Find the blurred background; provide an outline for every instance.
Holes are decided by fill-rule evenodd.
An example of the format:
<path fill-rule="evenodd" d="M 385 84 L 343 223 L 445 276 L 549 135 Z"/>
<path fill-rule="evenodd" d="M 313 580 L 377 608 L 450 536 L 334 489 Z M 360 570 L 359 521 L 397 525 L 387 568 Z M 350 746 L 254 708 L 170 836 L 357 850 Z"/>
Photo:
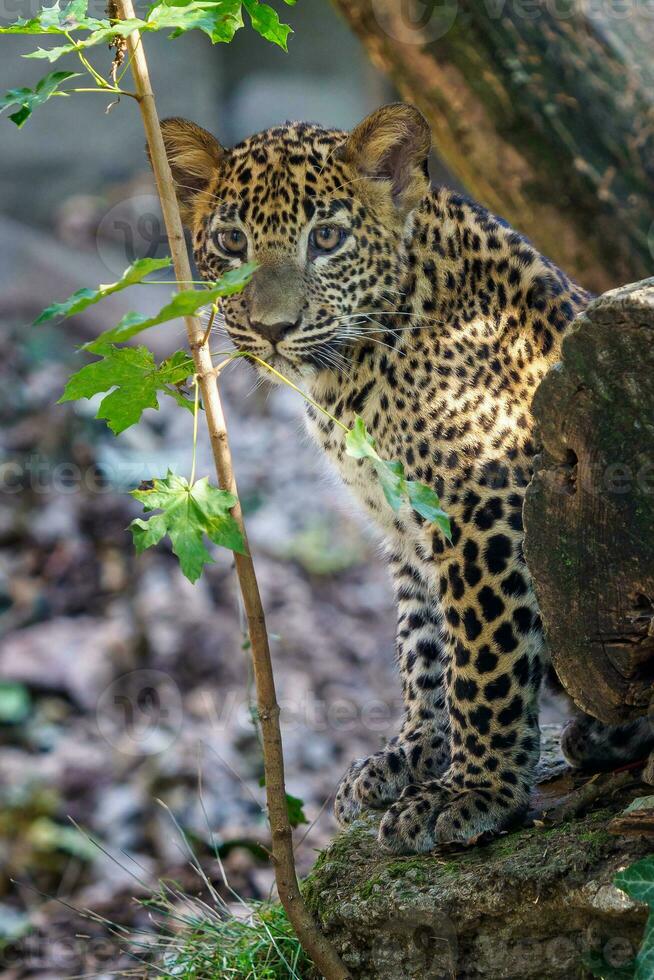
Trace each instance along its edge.
<path fill-rule="evenodd" d="M 132 309 L 156 311 L 172 286 L 140 286 L 112 297 L 62 326 L 29 326 L 43 307 L 81 287 L 114 281 L 136 257 L 167 254 L 164 231 L 144 153 L 141 120 L 134 105 L 119 103 L 106 113 L 108 98 L 96 94 L 52 101 L 20 130 L 0 119 L 0 633 L 0 974 L 8 979 L 113 976 L 133 965 L 108 922 L 148 932 L 150 919 L 138 901 L 165 876 L 191 892 L 201 886 L 190 864 L 187 843 L 228 903 L 215 848 L 234 891 L 245 898 L 266 898 L 274 880 L 267 861 L 261 752 L 252 720 L 252 681 L 231 561 L 223 552 L 194 587 L 185 580 L 165 545 L 136 558 L 127 526 L 140 509 L 126 491 L 172 467 L 184 474 L 191 469 L 191 417 L 168 400 L 116 439 L 95 416 L 97 401 L 55 405 L 68 376 L 81 362 L 74 349 Z M 229 145 L 268 125 L 294 117 L 348 129 L 377 105 L 404 95 L 428 113 L 444 162 L 433 158 L 432 177 L 464 188 L 509 218 L 586 285 L 600 289 L 651 273 L 654 242 L 652 48 L 654 19 L 610 17 L 596 5 L 580 5 L 577 20 L 542 4 L 544 23 L 508 8 L 465 0 L 437 6 L 441 19 L 412 18 L 393 0 L 337 0 L 351 26 L 324 0 L 304 0 L 283 13 L 294 29 L 287 55 L 246 28 L 228 45 L 211 46 L 203 35 L 189 34 L 172 44 L 154 34 L 145 41 L 160 114 L 191 117 Z M 298 866 L 304 874 L 335 829 L 330 802 L 339 777 L 353 758 L 375 751 L 395 728 L 401 701 L 393 666 L 394 617 L 389 580 L 359 516 L 303 434 L 299 399 L 290 391 L 257 386 L 250 367 L 239 361 L 221 379 L 240 491 L 272 637 L 290 794 L 302 799 L 307 822 L 296 830 Z M 45 73 L 41 63 L 19 59 L 36 44 L 5 36 L 1 39 L 0 91 L 34 83 Z M 175 323 L 150 334 L 148 342 L 161 357 L 184 345 L 184 326 Z M 1 0 L 1 23 L 33 15 L 36 0 Z M 211 474 L 208 447 L 201 429 L 198 473 Z M 111 55 L 98 52 L 98 64 L 106 72 Z"/>

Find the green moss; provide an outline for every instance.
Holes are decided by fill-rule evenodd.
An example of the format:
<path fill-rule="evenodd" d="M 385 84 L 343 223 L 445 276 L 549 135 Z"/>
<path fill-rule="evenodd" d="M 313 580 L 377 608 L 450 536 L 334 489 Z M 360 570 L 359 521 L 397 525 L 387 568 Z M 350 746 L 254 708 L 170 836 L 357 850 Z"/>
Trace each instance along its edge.
<path fill-rule="evenodd" d="M 615 847 L 615 839 L 604 829 L 613 812 L 604 808 L 579 821 L 568 821 L 553 827 L 530 827 L 501 836 L 489 844 L 463 849 L 459 852 L 401 857 L 386 855 L 380 850 L 370 828 L 374 822 L 355 824 L 351 830 L 338 835 L 327 850 L 321 854 L 303 888 L 306 899 L 325 921 L 340 918 L 343 899 L 364 905 L 377 904 L 408 897 L 429 890 L 442 895 L 464 884 L 492 885 L 499 888 L 538 879 L 541 883 L 552 882 L 572 871 L 587 865 Z"/>

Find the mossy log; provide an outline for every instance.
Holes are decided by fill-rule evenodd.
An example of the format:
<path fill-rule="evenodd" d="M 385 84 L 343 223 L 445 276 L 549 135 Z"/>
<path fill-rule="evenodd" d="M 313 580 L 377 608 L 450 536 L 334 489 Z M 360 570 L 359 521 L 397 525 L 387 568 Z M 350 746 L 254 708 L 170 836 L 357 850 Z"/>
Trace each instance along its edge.
<path fill-rule="evenodd" d="M 403 858 L 382 853 L 376 840 L 377 819 L 360 820 L 338 836 L 322 854 L 302 889 L 309 905 L 356 980 L 471 980 L 480 976 L 495 980 L 571 980 L 592 976 L 585 966 L 594 960 L 617 967 L 630 961 L 641 942 L 648 910 L 613 886 L 614 873 L 651 851 L 651 838 L 615 836 L 607 830 L 611 818 L 643 791 L 635 778 L 606 777 L 604 792 L 597 793 L 593 811 L 571 819 L 576 795 L 586 800 L 585 788 L 568 772 L 542 783 L 535 795 L 532 825 L 472 847 L 443 847 L 431 854 Z"/>
<path fill-rule="evenodd" d="M 550 371 L 536 392 L 533 407 L 543 447 L 525 502 L 525 552 L 545 622 L 555 670 L 569 693 L 581 708 L 607 722 L 618 723 L 647 713 L 652 700 L 654 672 L 654 278 L 612 291 L 592 303 L 563 343 L 562 362 Z"/>
<path fill-rule="evenodd" d="M 438 153 L 469 193 L 530 237 L 538 247 L 587 287 L 597 292 L 651 274 L 654 220 L 654 19 L 644 5 L 550 3 L 545 0 L 511 0 L 507 3 L 484 0 L 443 0 L 437 3 L 414 0 L 335 0 L 336 5 L 361 40 L 375 65 L 390 76 L 403 97 L 420 107 L 430 121 Z"/>

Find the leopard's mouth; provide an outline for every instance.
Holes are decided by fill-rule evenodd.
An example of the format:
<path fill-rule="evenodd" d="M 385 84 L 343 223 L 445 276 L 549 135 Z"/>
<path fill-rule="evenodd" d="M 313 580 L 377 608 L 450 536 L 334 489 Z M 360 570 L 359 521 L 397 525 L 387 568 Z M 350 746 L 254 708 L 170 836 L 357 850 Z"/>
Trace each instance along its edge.
<path fill-rule="evenodd" d="M 289 380 L 296 384 L 309 379 L 326 366 L 324 342 L 313 345 L 309 344 L 304 348 L 288 350 L 285 337 L 274 343 L 269 342 L 253 331 L 249 323 L 240 324 L 236 322 L 232 323 L 225 319 L 225 328 L 236 350 L 243 353 L 264 377 L 274 383 L 281 383 L 285 380 Z M 297 343 L 297 337 L 290 337 L 290 343 Z M 276 372 L 284 377 L 274 376 Z"/>
<path fill-rule="evenodd" d="M 267 357 L 263 358 L 269 366 L 282 373 L 285 371 L 295 369 L 299 366 L 297 362 L 278 350 L 273 350 Z"/>
<path fill-rule="evenodd" d="M 305 364 L 302 360 L 291 359 L 277 350 L 267 353 L 263 353 L 255 349 L 249 351 L 243 345 L 240 349 L 254 356 L 247 358 L 260 375 L 268 381 L 274 384 L 282 384 L 287 381 L 298 384 L 304 380 L 306 376 Z M 312 368 L 310 374 L 314 373 Z"/>

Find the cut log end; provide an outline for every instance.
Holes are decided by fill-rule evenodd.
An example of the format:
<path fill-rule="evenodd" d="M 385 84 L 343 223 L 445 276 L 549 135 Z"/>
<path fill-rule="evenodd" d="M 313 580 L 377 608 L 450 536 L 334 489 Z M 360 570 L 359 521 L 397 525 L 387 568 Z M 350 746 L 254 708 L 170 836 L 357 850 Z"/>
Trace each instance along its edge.
<path fill-rule="evenodd" d="M 543 446 L 525 501 L 525 551 L 546 626 L 555 669 L 567 690 L 582 709 L 609 723 L 619 723 L 647 713 L 652 698 L 654 674 L 654 279 L 612 290 L 591 304 L 564 342 L 562 362 L 548 373 L 537 392 L 533 407 Z"/>

